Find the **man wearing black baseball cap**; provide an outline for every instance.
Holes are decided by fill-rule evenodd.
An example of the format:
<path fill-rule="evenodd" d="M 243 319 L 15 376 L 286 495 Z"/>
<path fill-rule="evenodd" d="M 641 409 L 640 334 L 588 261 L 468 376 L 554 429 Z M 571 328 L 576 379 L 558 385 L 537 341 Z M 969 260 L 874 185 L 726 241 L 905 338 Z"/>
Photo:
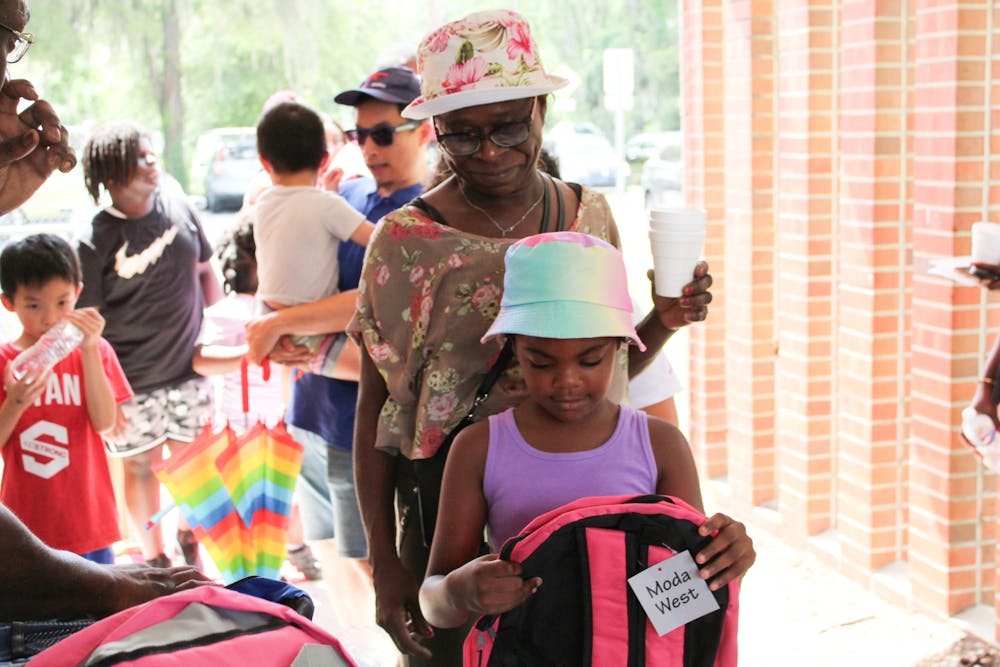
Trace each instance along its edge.
<path fill-rule="evenodd" d="M 373 178 L 345 183 L 341 186 L 341 194 L 351 202 L 359 190 L 364 190 L 368 199 L 373 199 L 358 209 L 367 214 L 374 210 L 379 214 L 374 221 L 413 198 L 403 198 L 396 193 L 426 182 L 426 147 L 432 137 L 432 128 L 428 122 L 413 122 L 400 116 L 401 110 L 420 94 L 419 79 L 413 71 L 404 67 L 386 67 L 373 72 L 356 88 L 341 92 L 333 100 L 339 104 L 356 107 L 356 127 L 348 132 L 348 136 L 359 143 Z M 373 201 L 383 199 L 392 201 Z"/>

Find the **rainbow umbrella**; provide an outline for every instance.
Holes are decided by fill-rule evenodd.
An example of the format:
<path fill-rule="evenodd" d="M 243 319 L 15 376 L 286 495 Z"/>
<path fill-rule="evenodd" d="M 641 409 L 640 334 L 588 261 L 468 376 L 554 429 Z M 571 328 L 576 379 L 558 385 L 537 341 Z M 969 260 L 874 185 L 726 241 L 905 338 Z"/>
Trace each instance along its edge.
<path fill-rule="evenodd" d="M 285 538 L 288 526 L 295 480 L 301 465 L 302 449 L 281 426 L 273 431 L 258 423 L 242 436 L 237 437 L 229 426 L 216 433 L 209 425 L 187 446 L 176 455 L 154 466 L 154 472 L 171 494 L 195 534 L 217 566 L 227 584 L 253 574 L 277 579 L 286 554 Z"/>
<path fill-rule="evenodd" d="M 207 425 L 191 443 L 170 458 L 153 465 L 153 471 L 168 490 L 200 543 L 204 546 L 218 568 L 222 577 L 228 583 L 253 574 L 253 552 L 249 545 L 249 531 L 243 526 L 228 490 L 223 483 L 215 464 L 216 458 L 231 445 L 236 436 L 228 427 L 216 433 Z"/>
<path fill-rule="evenodd" d="M 227 448 L 220 452 L 215 462 L 223 484 L 228 491 L 241 522 L 250 532 L 255 567 L 258 575 L 277 577 L 286 555 L 286 535 L 289 523 L 294 488 L 301 465 L 303 447 L 288 434 L 282 424 L 271 430 L 259 421 L 246 433 L 233 439 Z"/>

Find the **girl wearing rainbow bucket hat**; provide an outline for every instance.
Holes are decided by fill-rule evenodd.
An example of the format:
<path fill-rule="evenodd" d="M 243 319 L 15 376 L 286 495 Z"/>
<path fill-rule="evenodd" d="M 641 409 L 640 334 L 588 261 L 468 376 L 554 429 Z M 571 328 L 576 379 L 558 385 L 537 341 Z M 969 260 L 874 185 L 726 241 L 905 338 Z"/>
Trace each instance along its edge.
<path fill-rule="evenodd" d="M 698 474 L 687 440 L 675 426 L 608 398 L 617 350 L 627 343 L 645 349 L 632 324 L 625 269 L 620 251 L 600 239 L 570 231 L 535 235 L 517 241 L 506 251 L 504 291 L 498 316 L 481 341 L 510 337 L 527 389 L 527 397 L 517 406 L 469 426 L 456 437 L 445 472 L 436 533 L 449 537 L 433 542 L 426 578 L 419 594 L 426 620 L 439 627 L 459 626 L 478 614 L 499 614 L 520 604 L 544 584 L 538 578 L 522 579 L 521 564 L 498 560 L 496 551 L 534 518 L 582 497 L 656 494 L 675 496 L 703 511 Z M 742 575 L 754 563 L 755 551 L 742 523 L 718 513 L 699 527 L 703 537 L 719 531 L 695 557 L 702 577 L 713 591 Z M 477 558 L 485 527 L 492 554 Z M 552 271 L 562 279 L 557 283 L 545 279 Z"/>
<path fill-rule="evenodd" d="M 546 176 L 537 169 L 548 95 L 567 82 L 546 72 L 526 20 L 508 9 L 474 13 L 438 28 L 425 37 L 417 50 L 422 94 L 402 112 L 403 117 L 432 120 L 443 156 L 453 176 L 381 221 L 368 248 L 355 317 L 347 329 L 364 344 L 355 427 L 354 457 L 356 484 L 368 541 L 376 594 L 377 620 L 407 656 L 406 664 L 460 665 L 461 632 L 432 630 L 421 614 L 418 595 L 431 545 L 425 518 L 436 509 L 440 483 L 418 475 L 426 460 L 435 461 L 445 439 L 471 410 L 479 385 L 501 350 L 498 341 L 478 342 L 497 315 L 502 294 L 505 251 L 517 240 L 539 232 L 565 230 L 589 234 L 617 247 L 620 239 L 608 204 L 600 193 Z M 654 309 L 637 327 L 649 351 L 614 346 L 610 394 L 617 400 L 624 395 L 628 375 L 640 372 L 676 329 L 706 318 L 712 281 L 706 263 L 700 264 L 681 298 L 653 297 Z M 528 393 L 517 364 L 505 369 L 474 416 L 482 418 L 520 403 Z M 541 283 L 562 283 L 563 277 L 551 270 L 537 277 Z"/>

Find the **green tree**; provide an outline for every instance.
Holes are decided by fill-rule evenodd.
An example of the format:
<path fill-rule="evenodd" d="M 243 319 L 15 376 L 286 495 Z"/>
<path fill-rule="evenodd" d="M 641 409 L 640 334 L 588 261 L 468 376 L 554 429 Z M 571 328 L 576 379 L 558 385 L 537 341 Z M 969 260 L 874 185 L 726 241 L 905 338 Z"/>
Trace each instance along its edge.
<path fill-rule="evenodd" d="M 402 0 L 332 4 L 326 0 L 228 0 L 123 0 L 111 3 L 94 0 L 33 0 L 31 29 L 39 37 L 28 58 L 12 68 L 12 75 L 29 77 L 58 108 L 66 124 L 87 125 L 129 118 L 163 134 L 165 168 L 187 186 L 187 158 L 199 133 L 214 127 L 254 125 L 264 100 L 276 90 L 291 89 L 302 99 L 349 123 L 351 114 L 331 101 L 336 92 L 357 84 L 385 49 L 399 44 L 414 46 L 429 29 L 465 13 L 496 6 L 495 0 L 436 0 L 428 4 Z M 677 0 L 539 0 L 518 8 L 532 25 L 547 68 L 551 70 L 565 63 L 583 79 L 575 94 L 575 120 L 590 120 L 610 132 L 612 117 L 603 107 L 602 54 L 604 48 L 632 47 L 636 53 L 636 108 L 626 116 L 629 132 L 679 128 L 677 24 Z"/>

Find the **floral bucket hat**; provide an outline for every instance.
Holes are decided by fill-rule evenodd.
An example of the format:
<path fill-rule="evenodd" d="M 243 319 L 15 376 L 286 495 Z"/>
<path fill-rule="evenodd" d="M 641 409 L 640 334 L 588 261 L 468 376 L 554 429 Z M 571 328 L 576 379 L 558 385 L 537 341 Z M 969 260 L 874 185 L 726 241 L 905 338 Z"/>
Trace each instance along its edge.
<path fill-rule="evenodd" d="M 522 16 L 514 11 L 501 9 L 477 12 L 438 28 L 425 37 L 418 48 L 418 69 L 421 75 L 421 95 L 406 107 L 401 114 L 404 118 L 421 119 L 472 106 L 527 98 L 552 92 L 566 85 L 569 81 L 545 72 L 528 24 Z"/>

